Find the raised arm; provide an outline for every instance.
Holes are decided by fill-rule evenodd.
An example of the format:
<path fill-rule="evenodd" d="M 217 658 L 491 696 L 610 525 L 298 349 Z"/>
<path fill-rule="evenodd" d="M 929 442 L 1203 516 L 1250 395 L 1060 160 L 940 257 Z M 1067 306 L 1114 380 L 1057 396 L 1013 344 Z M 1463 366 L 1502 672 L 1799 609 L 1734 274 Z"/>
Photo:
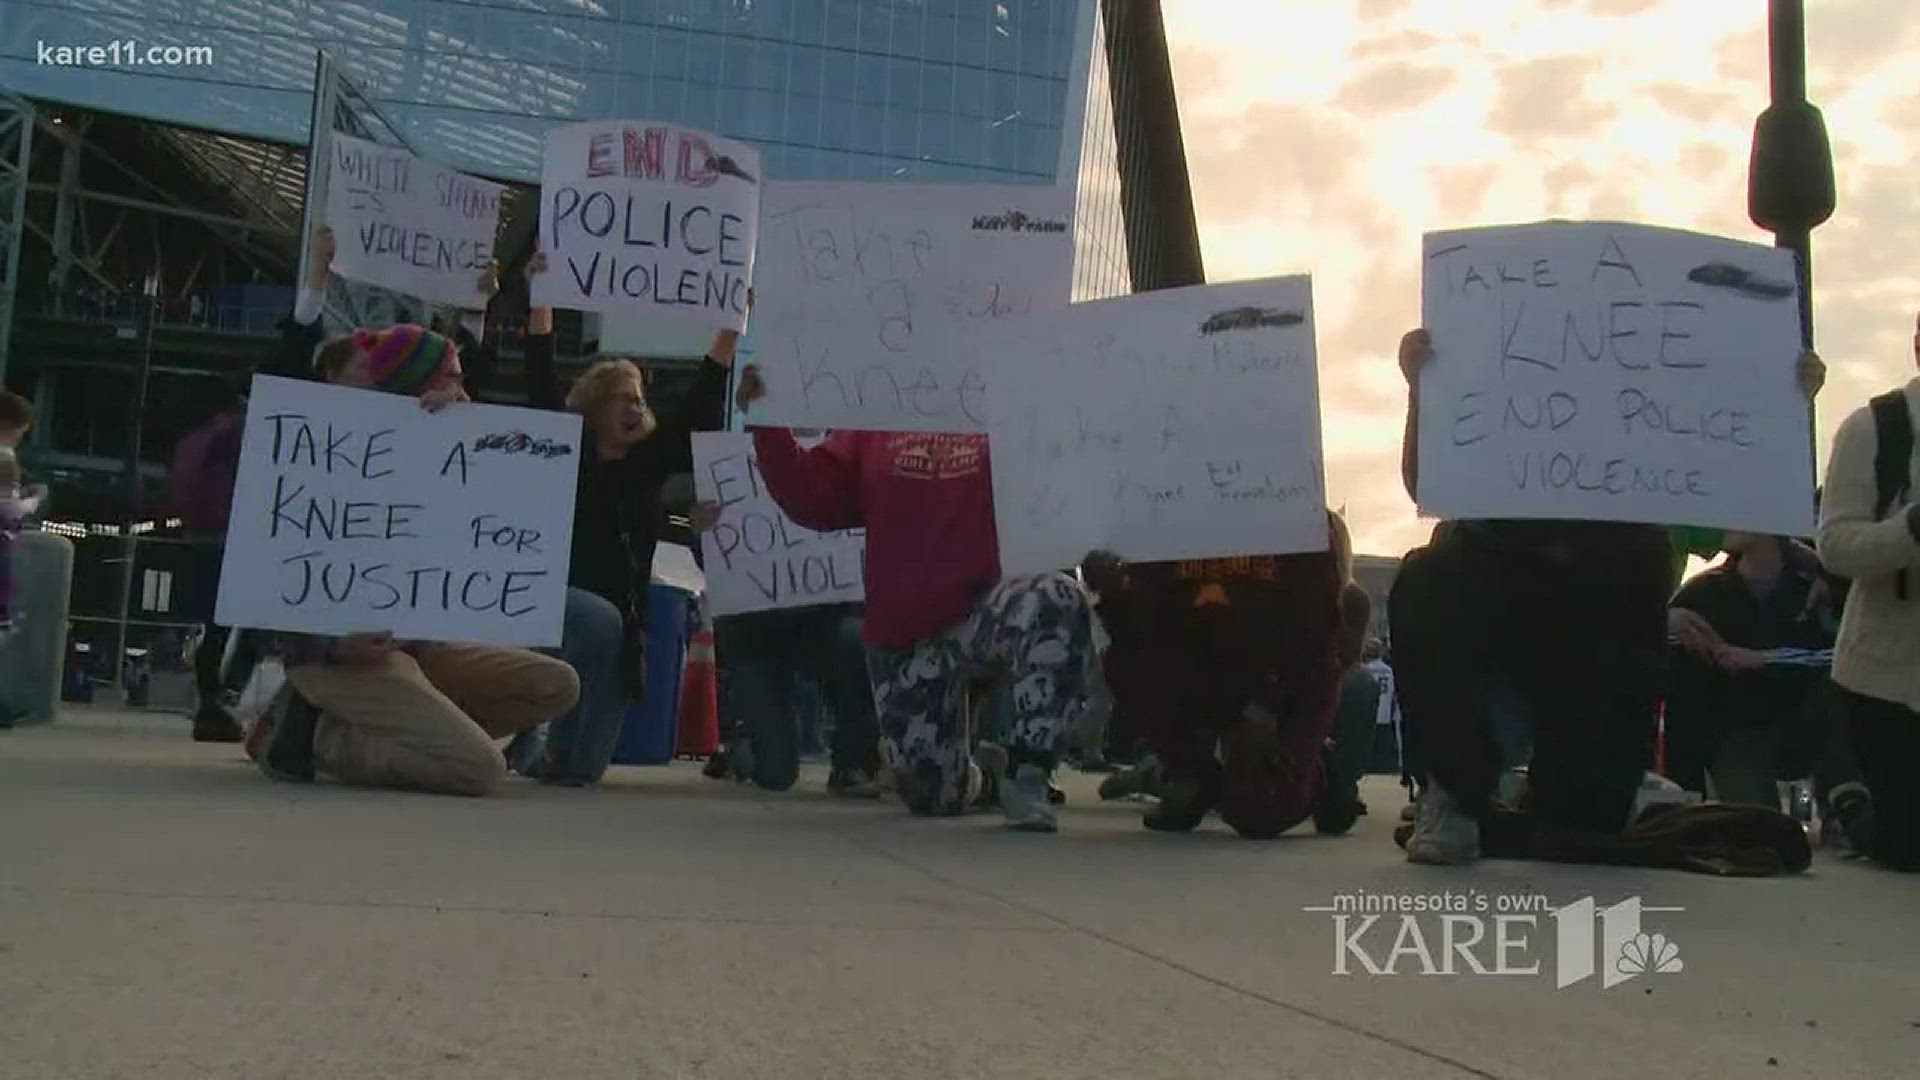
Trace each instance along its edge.
<path fill-rule="evenodd" d="M 1403 435 L 1401 466 L 1403 484 L 1409 497 L 1417 504 L 1419 435 L 1418 430 L 1419 406 L 1419 373 L 1421 366 L 1432 358 L 1432 345 L 1430 336 L 1425 329 L 1416 329 L 1403 336 L 1398 349 L 1398 363 L 1408 388 L 1408 402 Z"/>
<path fill-rule="evenodd" d="M 324 226 L 316 229 L 311 246 L 307 273 L 297 292 L 295 307 L 290 317 L 282 322 L 280 346 L 273 361 L 261 368 L 261 373 L 296 379 L 312 379 L 314 351 L 324 339 L 322 317 L 326 292 L 330 279 L 335 243 L 331 229 Z"/>
<path fill-rule="evenodd" d="M 836 432 L 812 450 L 801 448 L 789 429 L 756 427 L 752 433 L 760 473 L 777 505 L 796 523 L 822 533 L 865 526 L 860 490 L 858 433 Z"/>

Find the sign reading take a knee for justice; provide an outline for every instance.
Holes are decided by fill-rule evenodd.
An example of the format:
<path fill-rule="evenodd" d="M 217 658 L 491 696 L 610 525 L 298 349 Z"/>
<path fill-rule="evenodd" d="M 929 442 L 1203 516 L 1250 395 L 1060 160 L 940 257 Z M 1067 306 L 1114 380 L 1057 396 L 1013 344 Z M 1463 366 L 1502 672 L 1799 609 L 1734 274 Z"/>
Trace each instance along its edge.
<path fill-rule="evenodd" d="M 740 331 L 745 325 L 757 243 L 761 168 L 759 153 L 745 144 L 661 121 L 597 121 L 556 128 L 548 134 L 542 174 L 541 243 L 551 266 L 532 283 L 533 304 L 587 311 L 643 313 L 647 316 Z"/>
<path fill-rule="evenodd" d="M 832 603 L 858 602 L 864 599 L 865 533 L 859 529 L 822 533 L 795 524 L 773 499 L 760 475 L 750 434 L 699 431 L 693 435 L 695 493 L 700 501 L 720 506 L 719 522 L 702 537 L 710 612 L 718 616 Z"/>
<path fill-rule="evenodd" d="M 222 625 L 333 635 L 387 631 L 402 639 L 548 647 L 561 643 L 581 427 L 577 415 L 462 403 L 430 416 L 414 398 L 262 376 L 253 385 L 220 581 L 216 619 Z"/>
<path fill-rule="evenodd" d="M 1431 330 L 1435 355 L 1420 378 L 1418 495 L 1422 511 L 1445 518 L 1584 519 L 1714 527 L 1804 536 L 1814 529 L 1811 417 L 1795 371 L 1802 337 L 1793 255 L 1785 250 L 1677 230 L 1610 223 L 1547 222 L 1429 234 L 1425 240 L 1424 324 Z"/>

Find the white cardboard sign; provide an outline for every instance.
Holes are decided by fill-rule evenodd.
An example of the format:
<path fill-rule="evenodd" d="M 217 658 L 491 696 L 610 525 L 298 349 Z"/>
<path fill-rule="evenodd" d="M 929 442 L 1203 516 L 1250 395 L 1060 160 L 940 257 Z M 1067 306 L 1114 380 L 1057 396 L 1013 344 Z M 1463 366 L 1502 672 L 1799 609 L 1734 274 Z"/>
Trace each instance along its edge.
<path fill-rule="evenodd" d="M 833 603 L 856 602 L 864 599 L 865 543 L 864 529 L 822 533 L 795 524 L 777 505 L 761 479 L 750 434 L 699 431 L 693 435 L 696 492 L 700 501 L 721 505 L 719 523 L 702 537 L 710 610 L 715 616 Z"/>
<path fill-rule="evenodd" d="M 493 260 L 503 187 L 417 157 L 406 150 L 374 143 L 336 132 L 331 136 L 325 220 L 336 236 L 333 270 L 341 276 L 429 301 L 483 309 L 487 299 L 480 290 L 480 277 Z"/>
<path fill-rule="evenodd" d="M 1084 304 L 1038 319 L 995 339 L 988 393 L 995 503 L 1003 569 L 1013 575 L 1076 565 L 1089 550 L 1106 549 L 1138 562 L 1324 551 L 1329 543 L 1320 435 L 1317 371 L 1310 279 L 1299 276 L 1152 292 Z"/>
<path fill-rule="evenodd" d="M 696 324 L 713 329 L 743 329 L 755 264 L 761 183 L 759 152 L 743 143 L 661 121 L 596 121 L 555 128 L 548 134 L 542 174 L 541 243 L 551 267 L 532 281 L 533 304 Z"/>
<path fill-rule="evenodd" d="M 769 395 L 755 410 L 756 423 L 805 428 L 978 433 L 986 430 L 986 391 L 980 342 L 991 329 L 1069 304 L 1073 261 L 1073 192 L 1049 187 L 841 182 L 784 182 L 767 185 L 755 327 L 759 364 Z"/>
<path fill-rule="evenodd" d="M 403 639 L 549 647 L 561 643 L 581 430 L 577 415 L 463 403 L 431 416 L 413 398 L 272 377 L 257 377 L 253 384 L 219 589 L 216 620 L 225 625 L 329 635 L 387 631 Z"/>
<path fill-rule="evenodd" d="M 1784 250 L 1685 231 L 1616 223 L 1546 222 L 1429 234 L 1425 239 L 1424 317 L 1437 354 L 1420 377 L 1419 500 L 1423 512 L 1449 518 L 1579 519 L 1716 527 L 1804 536 L 1814 529 L 1812 444 L 1809 411 L 1795 374 L 1801 336 L 1793 256 Z"/>

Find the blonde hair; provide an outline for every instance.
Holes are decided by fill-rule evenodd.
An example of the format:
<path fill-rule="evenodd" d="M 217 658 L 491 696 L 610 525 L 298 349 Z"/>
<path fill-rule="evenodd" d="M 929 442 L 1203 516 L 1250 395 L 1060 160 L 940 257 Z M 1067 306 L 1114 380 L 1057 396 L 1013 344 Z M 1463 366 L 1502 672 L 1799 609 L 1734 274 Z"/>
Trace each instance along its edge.
<path fill-rule="evenodd" d="M 642 407 L 648 414 L 646 431 L 650 435 L 657 425 L 646 399 L 644 375 L 639 367 L 630 360 L 618 358 L 597 361 L 584 371 L 569 390 L 565 403 L 569 410 L 584 415 L 590 414 L 602 406 L 622 386 L 629 383 L 639 388 Z"/>
<path fill-rule="evenodd" d="M 1330 548 L 1334 556 L 1339 577 L 1343 585 L 1354 581 L 1355 556 L 1350 531 L 1342 514 L 1336 511 L 1328 511 L 1330 531 Z"/>

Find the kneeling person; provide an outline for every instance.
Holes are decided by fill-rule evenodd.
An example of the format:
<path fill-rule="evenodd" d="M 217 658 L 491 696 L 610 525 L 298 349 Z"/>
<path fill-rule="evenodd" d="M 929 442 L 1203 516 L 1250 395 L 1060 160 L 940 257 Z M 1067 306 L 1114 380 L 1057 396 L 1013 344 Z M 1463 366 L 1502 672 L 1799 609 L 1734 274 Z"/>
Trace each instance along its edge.
<path fill-rule="evenodd" d="M 580 695 L 575 670 L 563 662 L 523 649 L 432 642 L 402 643 L 386 633 L 364 633 L 337 639 L 294 637 L 282 645 L 291 690 L 272 719 L 275 726 L 258 760 L 264 773 L 278 780 L 309 781 L 322 772 L 346 783 L 469 796 L 490 795 L 506 777 L 506 761 L 496 742 L 536 727 L 569 710 Z M 419 397 L 423 408 L 433 413 L 465 399 L 457 353 L 446 337 L 405 323 L 380 330 L 363 330 L 322 346 L 316 361 L 328 383 Z"/>

